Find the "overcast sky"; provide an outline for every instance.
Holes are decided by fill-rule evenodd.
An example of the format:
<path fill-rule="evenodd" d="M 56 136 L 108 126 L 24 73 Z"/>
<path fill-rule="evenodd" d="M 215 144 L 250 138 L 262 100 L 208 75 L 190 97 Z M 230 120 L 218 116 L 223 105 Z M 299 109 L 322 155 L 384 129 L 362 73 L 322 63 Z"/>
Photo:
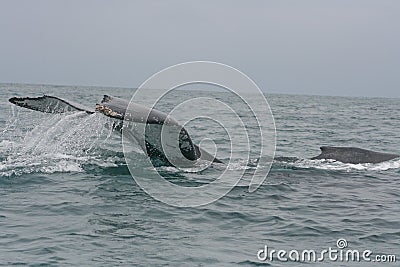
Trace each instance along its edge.
<path fill-rule="evenodd" d="M 319 0 L 223 1 L 206 0 L 196 1 L 104 1 L 64 0 L 32 1 L 0 0 L 0 82 L 32 83 L 137 87 L 154 73 L 168 66 L 187 61 L 200 60 L 216 61 L 230 65 L 246 73 L 267 93 L 282 93 L 400 97 L 400 0 L 341 0 L 323 1 Z"/>

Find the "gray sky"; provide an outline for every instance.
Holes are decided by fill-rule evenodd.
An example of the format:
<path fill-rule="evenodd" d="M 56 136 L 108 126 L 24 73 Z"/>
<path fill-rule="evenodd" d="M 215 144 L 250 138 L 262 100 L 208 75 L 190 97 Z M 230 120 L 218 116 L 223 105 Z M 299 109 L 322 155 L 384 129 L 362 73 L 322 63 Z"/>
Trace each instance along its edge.
<path fill-rule="evenodd" d="M 319 0 L 223 1 L 148 1 L 87 1 L 57 0 L 39 1 L 0 0 L 0 82 L 35 83 L 137 87 L 154 73 L 168 66 L 187 61 L 200 60 L 216 61 L 230 65 L 242 71 L 252 78 L 265 92 L 280 93 L 370 96 L 400 97 L 400 0 L 345 0 L 323 1 Z"/>

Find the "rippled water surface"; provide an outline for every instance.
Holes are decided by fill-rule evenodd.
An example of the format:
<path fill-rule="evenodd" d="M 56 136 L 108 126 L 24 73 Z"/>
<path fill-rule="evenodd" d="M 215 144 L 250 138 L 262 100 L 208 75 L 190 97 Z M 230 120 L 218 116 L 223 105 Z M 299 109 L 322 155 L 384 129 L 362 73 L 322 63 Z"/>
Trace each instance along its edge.
<path fill-rule="evenodd" d="M 271 249 L 293 250 L 337 248 L 336 242 L 340 237 L 347 240 L 348 248 L 362 250 L 369 249 L 375 254 L 394 254 L 400 256 L 400 159 L 377 164 L 344 164 L 339 162 L 311 160 L 307 159 L 318 154 L 321 145 L 354 146 L 383 152 L 400 153 L 398 142 L 400 138 L 400 99 L 326 97 L 320 96 L 266 95 L 275 118 L 277 133 L 276 155 L 288 159 L 274 162 L 268 177 L 258 190 L 249 194 L 247 183 L 240 183 L 227 195 L 214 203 L 196 208 L 180 208 L 169 206 L 150 197 L 134 182 L 125 163 L 120 136 L 113 133 L 108 126 L 112 121 L 101 114 L 45 114 L 11 106 L 7 99 L 13 96 L 39 96 L 45 94 L 54 95 L 75 101 L 92 108 L 106 94 L 129 98 L 133 90 L 113 88 L 18 85 L 0 84 L 0 265 L 101 266 L 250 266 L 264 264 L 274 266 L 299 266 L 297 262 L 280 262 L 276 257 L 273 261 L 259 262 L 256 253 L 266 245 Z M 217 166 L 197 173 L 162 166 L 157 169 L 173 183 L 194 187 L 212 181 L 219 170 Z M 205 136 L 213 138 L 222 148 L 217 154 L 224 160 L 229 156 L 222 132 L 205 121 L 188 126 L 194 140 Z M 245 169 L 255 171 L 256 159 L 251 157 L 249 165 L 239 158 L 235 158 L 228 167 L 238 171 Z M 365 266 L 366 263 L 326 261 L 315 265 Z M 167 99 L 167 106 L 191 97 L 192 92 L 181 91 L 176 98 Z M 202 93 L 223 100 L 230 97 L 221 92 Z M 138 147 L 138 161 L 135 167 L 140 175 L 141 153 Z M 383 267 L 397 264 L 381 263 Z M 243 144 L 233 144 L 240 149 Z"/>

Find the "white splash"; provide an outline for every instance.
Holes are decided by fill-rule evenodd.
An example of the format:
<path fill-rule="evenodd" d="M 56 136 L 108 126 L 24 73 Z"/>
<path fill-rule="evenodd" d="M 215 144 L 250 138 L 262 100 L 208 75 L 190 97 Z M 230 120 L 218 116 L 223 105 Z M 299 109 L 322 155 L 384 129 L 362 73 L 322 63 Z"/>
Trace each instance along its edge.
<path fill-rule="evenodd" d="M 60 114 L 44 114 L 38 119 L 26 120 L 10 119 L 7 123 L 6 131 L 1 132 L 3 139 L 0 143 L 0 176 L 4 176 L 21 175 L 27 173 L 83 172 L 83 164 L 94 164 L 101 167 L 112 167 L 116 166 L 114 157 L 105 157 L 95 150 L 109 138 L 110 138 L 112 129 L 106 125 L 112 125 L 112 122 L 107 118 L 98 114 L 89 115 L 83 112 L 78 113 Z"/>
<path fill-rule="evenodd" d="M 316 160 L 302 159 L 294 162 L 286 163 L 287 165 L 295 167 L 300 168 L 306 169 L 311 168 L 326 170 L 335 170 L 351 172 L 352 171 L 384 171 L 392 169 L 396 169 L 400 168 L 400 159 L 392 159 L 394 160 L 378 163 L 365 163 L 359 164 L 343 163 L 338 161 L 332 160 Z"/>

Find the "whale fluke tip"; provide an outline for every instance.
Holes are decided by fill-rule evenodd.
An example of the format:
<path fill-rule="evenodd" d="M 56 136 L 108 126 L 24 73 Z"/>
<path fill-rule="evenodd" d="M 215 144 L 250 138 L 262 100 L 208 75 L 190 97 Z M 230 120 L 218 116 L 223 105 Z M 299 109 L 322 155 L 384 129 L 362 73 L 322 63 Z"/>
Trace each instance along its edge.
<path fill-rule="evenodd" d="M 87 108 L 79 104 L 56 97 L 47 95 L 37 97 L 13 97 L 9 99 L 9 102 L 18 106 L 33 110 L 39 111 L 47 113 L 60 113 L 78 111 L 84 111 L 89 114 L 95 113 Z"/>

